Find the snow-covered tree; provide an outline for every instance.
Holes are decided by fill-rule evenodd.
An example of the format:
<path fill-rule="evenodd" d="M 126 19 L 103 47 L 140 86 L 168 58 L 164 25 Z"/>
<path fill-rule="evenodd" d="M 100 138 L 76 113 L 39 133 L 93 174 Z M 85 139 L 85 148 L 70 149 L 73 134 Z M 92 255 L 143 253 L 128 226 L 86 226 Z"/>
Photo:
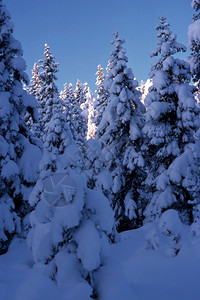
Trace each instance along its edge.
<path fill-rule="evenodd" d="M 85 99 L 83 91 L 81 82 L 78 79 L 77 81 L 76 88 L 73 94 L 73 118 L 76 131 L 75 141 L 79 147 L 83 148 L 83 146 L 85 142 L 87 134 L 87 122 L 85 117 L 81 108 L 81 106 L 85 101 Z"/>
<path fill-rule="evenodd" d="M 143 104 L 144 102 L 144 101 L 149 92 L 149 89 L 152 85 L 152 81 L 151 79 L 147 79 L 147 81 L 146 82 L 142 81 L 141 82 L 139 87 L 138 88 L 138 89 L 141 93 L 141 98 L 140 98 Z"/>
<path fill-rule="evenodd" d="M 63 113 L 63 100 L 58 97 L 52 100 L 52 104 L 48 107 L 52 109 L 50 113 L 51 114 L 51 118 L 47 124 L 45 125 L 43 137 L 44 147 L 44 154 L 43 159 L 41 163 L 41 175 L 43 179 L 43 176 L 49 176 L 53 172 L 54 172 L 59 168 L 63 168 L 64 161 L 60 162 L 60 156 L 64 154 L 67 147 L 74 144 L 74 142 L 70 128 L 69 124 L 66 121 L 66 116 L 67 112 L 66 109 Z"/>
<path fill-rule="evenodd" d="M 37 63 L 35 63 L 33 67 L 32 73 L 32 77 L 30 81 L 29 89 L 29 93 L 35 97 L 37 99 L 39 97 L 40 85 L 41 83 L 40 82 L 39 73 L 40 75 L 39 71 L 39 67 Z"/>
<path fill-rule="evenodd" d="M 64 88 L 60 93 L 60 97 L 64 102 L 68 97 L 68 88 L 67 83 L 64 84 Z"/>
<path fill-rule="evenodd" d="M 41 135 L 41 139 L 42 137 L 45 124 L 48 123 L 51 118 L 51 113 L 50 115 L 51 109 L 52 101 L 59 96 L 58 91 L 58 89 L 55 83 L 55 80 L 57 80 L 56 74 L 58 71 L 58 63 L 55 62 L 55 57 L 51 54 L 50 49 L 50 48 L 46 43 L 45 45 L 44 54 L 44 58 L 43 60 L 39 60 L 40 66 L 39 64 L 39 69 L 42 69 L 37 76 L 38 76 L 38 81 L 39 85 L 38 86 L 34 85 L 34 90 L 33 92 L 36 97 L 38 101 L 39 106 L 38 110 L 39 116 L 39 122 Z"/>
<path fill-rule="evenodd" d="M 75 103 L 73 88 L 72 84 L 70 82 L 69 87 L 68 87 L 66 83 L 64 85 L 64 90 L 60 92 L 60 97 L 63 101 L 63 110 L 65 111 L 66 121 L 68 124 L 72 133 L 73 138 L 75 139 L 76 135 L 74 121 L 74 107 Z"/>
<path fill-rule="evenodd" d="M 13 36 L 13 32 L 14 28 L 9 13 L 6 8 L 0 0 L 0 66 L 1 64 L 0 77 L 0 254 L 4 253 L 7 249 L 12 236 L 20 230 L 23 217 L 29 212 L 28 197 L 37 179 L 38 164 L 41 157 L 41 152 L 29 130 L 25 122 L 25 114 L 28 109 L 34 111 L 36 107 L 36 102 L 34 98 L 28 94 L 23 88 L 23 83 L 28 84 L 28 77 L 25 72 L 26 64 L 22 56 L 23 52 L 21 45 Z"/>
<path fill-rule="evenodd" d="M 63 108 L 65 115 L 67 124 L 69 125 L 74 141 L 76 137 L 76 131 L 74 123 L 74 111 L 73 113 L 74 105 L 74 101 L 75 101 L 73 93 L 73 88 L 71 82 L 69 85 L 69 89 L 66 83 L 64 85 L 64 90 L 60 92 L 60 99 L 64 100 L 63 101 Z"/>
<path fill-rule="evenodd" d="M 37 109 L 35 115 L 34 115 L 32 110 L 26 112 L 25 120 L 29 128 L 33 133 L 34 136 L 38 138 L 39 138 L 41 133 L 40 133 L 39 114 L 38 116 L 39 103 L 37 99 L 38 99 L 40 87 L 39 72 L 39 67 L 36 62 L 33 67 L 32 74 L 32 78 L 31 78 L 29 87 L 27 88 L 27 92 L 35 97 L 37 101 Z"/>
<path fill-rule="evenodd" d="M 76 87 L 74 91 L 74 96 L 76 100 L 80 107 L 85 101 L 84 96 L 82 85 L 82 84 L 78 78 L 76 85 Z"/>
<path fill-rule="evenodd" d="M 88 120 L 87 125 L 88 129 L 87 134 L 87 140 L 92 139 L 96 138 L 95 137 L 96 127 L 94 121 L 95 114 L 94 109 L 93 103 L 89 103 L 88 114 Z"/>
<path fill-rule="evenodd" d="M 32 227 L 28 237 L 29 244 L 33 252 L 33 256 L 36 264 L 46 274 L 59 285 L 64 287 L 71 291 L 72 294 L 76 292 L 76 288 L 81 289 L 83 299 L 95 298 L 96 288 L 93 273 L 103 264 L 109 244 L 115 233 L 114 230 L 113 213 L 106 198 L 100 193 L 87 189 L 86 184 L 86 179 L 81 170 L 81 163 L 78 149 L 74 142 L 64 115 L 61 99 L 53 108 L 53 115 L 49 123 L 45 125 L 46 137 L 44 145 L 44 153 L 41 165 L 40 179 L 37 183 L 29 199 L 31 205 L 36 207 L 31 216 L 31 223 Z"/>
<path fill-rule="evenodd" d="M 30 205 L 34 207 L 41 201 L 42 194 L 43 188 L 42 181 L 46 178 L 48 178 L 58 170 L 62 171 L 66 168 L 77 168 L 81 170 L 82 163 L 80 158 L 80 154 L 75 144 L 69 124 L 66 120 L 66 110 L 63 111 L 63 100 L 58 97 L 53 100 L 51 107 L 51 118 L 45 126 L 43 135 L 44 149 L 43 156 L 39 166 L 40 170 L 40 178 L 37 183 L 29 199 Z"/>
<path fill-rule="evenodd" d="M 119 228 L 126 220 L 136 218 L 135 209 L 139 196 L 137 191 L 140 178 L 139 171 L 143 165 L 143 160 L 140 153 L 141 135 L 141 129 L 143 125 L 143 121 L 144 107 L 139 98 L 139 92 L 136 90 L 137 84 L 131 69 L 127 67 L 127 58 L 123 46 L 124 40 L 118 36 L 118 32 L 114 33 L 115 38 L 112 42 L 114 49 L 111 55 L 109 67 L 109 71 L 105 80 L 105 87 L 109 92 L 108 103 L 104 111 L 103 116 L 98 128 L 96 135 L 97 139 L 102 146 L 102 152 L 106 161 L 106 165 L 113 177 L 112 198 L 112 205 L 115 210 L 115 217 Z"/>
<path fill-rule="evenodd" d="M 96 91 L 97 97 L 94 104 L 94 111 L 95 115 L 94 122 L 96 127 L 98 128 L 99 125 L 102 118 L 103 113 L 107 104 L 108 95 L 109 95 L 107 90 L 105 89 L 104 84 L 105 76 L 103 72 L 103 67 L 102 69 L 101 65 L 98 65 L 98 71 L 96 72 L 97 78 L 96 83 L 97 87 Z"/>
<path fill-rule="evenodd" d="M 86 82 L 82 85 L 84 85 L 83 94 L 83 101 L 81 105 L 80 105 L 82 112 L 82 113 L 85 118 L 87 124 L 88 124 L 89 112 L 90 105 L 94 106 L 93 105 L 93 96 L 91 91 L 89 87 L 87 82 Z"/>
<path fill-rule="evenodd" d="M 94 113 L 95 115 L 94 109 L 94 105 L 95 99 L 88 85 L 88 83 L 84 83 L 83 96 L 84 101 L 81 105 L 82 114 L 84 117 L 86 121 L 87 125 L 87 135 L 86 139 L 95 138 L 95 134 L 96 128 L 94 121 Z"/>
<path fill-rule="evenodd" d="M 192 214 L 194 203 L 199 201 L 198 153 L 194 135 L 199 126 L 199 110 L 196 104 L 193 93 L 193 88 L 189 85 L 190 79 L 189 63 L 174 57 L 173 55 L 179 52 L 185 52 L 187 49 L 176 41 L 176 35 L 170 31 L 170 25 L 164 17 L 160 17 L 160 23 L 156 28 L 158 35 L 157 48 L 153 51 L 151 56 L 160 56 L 153 64 L 150 73 L 153 83 L 145 100 L 147 109 L 146 116 L 146 123 L 143 129 L 144 139 L 143 152 L 147 162 L 148 176 L 146 182 L 146 187 L 148 192 L 146 196 L 149 203 L 145 211 L 146 219 L 150 221 L 155 220 L 166 210 L 172 208 L 178 211 L 183 222 L 188 223 L 192 222 L 193 217 Z"/>
<path fill-rule="evenodd" d="M 84 168 L 85 174 L 87 174 L 88 182 L 88 187 L 94 189 L 102 191 L 105 196 L 110 199 L 111 197 L 112 181 L 112 177 L 105 164 L 105 160 L 103 156 L 101 146 L 96 139 L 90 139 L 86 141 L 85 146 Z"/>
<path fill-rule="evenodd" d="M 86 179 L 83 174 L 79 174 L 76 170 L 68 169 L 65 176 L 61 173 L 56 173 L 44 181 L 44 188 L 48 187 L 48 191 L 44 190 L 42 199 L 38 204 L 31 216 L 32 228 L 28 237 L 29 244 L 33 252 L 33 256 L 36 266 L 40 267 L 42 271 L 70 294 L 73 300 L 77 290 L 82 294 L 81 299 L 93 299 L 97 297 L 97 288 L 94 275 L 101 266 L 105 264 L 105 258 L 108 252 L 114 233 L 114 221 L 113 212 L 109 205 L 108 200 L 99 192 L 87 189 L 86 184 Z M 49 189 L 51 192 L 52 202 L 47 202 Z"/>
<path fill-rule="evenodd" d="M 191 56 L 189 57 L 189 61 L 191 69 L 193 80 L 194 81 L 196 86 L 197 86 L 198 92 L 198 96 L 200 92 L 199 80 L 200 82 L 200 10 L 200 1 L 198 0 L 193 0 L 192 3 L 192 7 L 195 11 L 197 13 L 193 15 L 193 23 L 189 26 L 188 31 L 189 45 L 191 52 Z"/>
<path fill-rule="evenodd" d="M 30 204 L 36 208 L 31 215 L 31 222 L 32 228 L 29 234 L 28 239 L 36 265 L 40 266 L 45 273 L 58 284 L 69 288 L 73 294 L 77 288 L 82 290 L 82 299 L 94 298 L 96 289 L 93 273 L 103 264 L 110 241 L 114 234 L 113 212 L 110 207 L 107 199 L 100 193 L 87 189 L 86 184 L 86 179 L 81 170 L 79 151 L 73 140 L 68 124 L 66 122 L 65 109 L 63 113 L 63 104 L 61 99 L 57 98 L 52 107 L 53 113 L 51 119 L 45 126 L 44 153 L 41 165 L 40 179 L 37 183 L 29 199 Z"/>

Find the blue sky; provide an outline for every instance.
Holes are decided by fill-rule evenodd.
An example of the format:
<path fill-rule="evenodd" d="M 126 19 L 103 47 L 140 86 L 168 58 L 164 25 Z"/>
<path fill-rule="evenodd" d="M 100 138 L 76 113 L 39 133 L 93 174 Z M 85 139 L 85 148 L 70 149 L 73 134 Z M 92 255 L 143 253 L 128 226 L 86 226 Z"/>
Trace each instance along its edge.
<path fill-rule="evenodd" d="M 187 30 L 188 26 L 191 22 L 193 12 L 190 0 L 121 0 L 78 0 L 74 1 L 64 0 L 3 0 L 11 14 L 12 20 L 15 25 L 15 38 L 21 41 L 24 52 L 24 57 L 27 63 L 27 73 L 31 78 L 31 71 L 33 64 L 43 57 L 44 45 L 46 42 L 51 48 L 51 52 L 55 55 L 56 61 L 60 63 L 57 83 L 60 90 L 65 82 L 72 82 L 74 87 L 78 77 L 82 83 L 87 82 L 93 91 L 95 90 L 96 73 L 98 63 L 105 69 L 113 47 L 110 44 L 114 31 L 118 30 L 121 37 L 125 39 L 125 46 L 129 61 L 127 66 L 131 67 L 138 81 L 147 79 L 152 61 L 149 56 L 152 49 L 156 47 L 156 32 L 154 29 L 158 22 L 157 16 L 165 16 L 171 24 L 171 30 L 177 34 L 178 42 L 188 45 L 187 35 Z"/>

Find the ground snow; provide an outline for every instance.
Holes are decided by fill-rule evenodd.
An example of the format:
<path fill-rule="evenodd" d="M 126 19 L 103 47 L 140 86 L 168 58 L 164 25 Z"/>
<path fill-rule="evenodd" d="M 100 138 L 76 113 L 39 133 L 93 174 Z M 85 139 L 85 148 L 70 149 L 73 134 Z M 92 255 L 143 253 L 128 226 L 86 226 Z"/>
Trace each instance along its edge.
<path fill-rule="evenodd" d="M 149 223 L 139 229 L 121 233 L 121 241 L 111 246 L 110 253 L 105 261 L 105 265 L 101 267 L 95 274 L 94 279 L 98 287 L 99 299 L 102 300 L 152 300 L 186 300 L 190 299 L 195 300 L 199 300 L 200 289 L 199 284 L 200 262 L 200 237 L 191 235 L 189 227 L 181 225 L 177 216 L 174 217 L 174 211 L 170 210 L 163 218 L 158 225 Z M 63 277 L 63 285 L 56 286 L 53 282 L 44 275 L 39 267 L 33 268 L 33 258 L 25 240 L 14 239 L 8 252 L 0 257 L 0 299 L 13 300 L 62 300 L 66 299 L 75 300 L 89 300 L 90 288 L 86 282 L 81 282 L 77 274 L 71 274 L 67 281 Z M 177 256 L 170 255 L 170 237 L 165 229 L 165 222 L 171 223 L 170 231 L 175 232 L 174 228 L 181 233 L 182 240 L 181 249 Z M 63 266 L 70 268 L 70 262 L 74 263 L 72 257 L 68 257 L 68 261 L 65 265 L 65 255 L 62 253 Z M 157 246 L 155 251 L 152 246 L 155 241 Z M 149 238 L 153 244 L 148 243 Z M 83 247 L 81 251 L 85 251 Z"/>

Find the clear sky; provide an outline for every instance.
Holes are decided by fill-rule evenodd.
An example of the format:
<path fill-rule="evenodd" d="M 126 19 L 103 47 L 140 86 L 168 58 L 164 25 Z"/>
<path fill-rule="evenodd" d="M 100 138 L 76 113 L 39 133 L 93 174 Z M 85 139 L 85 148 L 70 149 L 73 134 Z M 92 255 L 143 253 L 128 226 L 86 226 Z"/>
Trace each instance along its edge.
<path fill-rule="evenodd" d="M 171 24 L 171 30 L 178 35 L 177 41 L 188 46 L 187 33 L 188 26 L 191 22 L 193 11 L 191 7 L 191 0 L 72 0 L 3 0 L 11 15 L 15 28 L 14 37 L 21 41 L 24 52 L 24 57 L 27 63 L 27 72 L 30 78 L 33 64 L 43 57 L 44 45 L 46 42 L 51 48 L 51 52 L 55 55 L 56 61 L 60 63 L 57 83 L 60 90 L 65 82 L 72 82 L 74 87 L 78 77 L 82 83 L 87 82 L 94 92 L 96 77 L 97 65 L 101 64 L 103 68 L 106 68 L 112 49 L 110 42 L 113 36 L 115 30 L 119 30 L 119 35 L 125 39 L 125 46 L 129 61 L 127 66 L 131 67 L 138 81 L 147 79 L 152 61 L 149 56 L 151 50 L 156 47 L 156 32 L 154 29 L 158 22 L 157 16 L 165 16 Z"/>

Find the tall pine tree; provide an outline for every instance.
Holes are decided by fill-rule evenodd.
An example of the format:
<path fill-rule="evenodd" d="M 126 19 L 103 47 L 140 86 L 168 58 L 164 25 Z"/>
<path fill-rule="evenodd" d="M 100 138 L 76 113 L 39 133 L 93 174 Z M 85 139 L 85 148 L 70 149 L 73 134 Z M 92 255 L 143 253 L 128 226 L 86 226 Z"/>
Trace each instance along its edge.
<path fill-rule="evenodd" d="M 75 126 L 76 132 L 75 130 L 76 137 L 75 135 L 75 140 L 78 146 L 83 150 L 85 141 L 86 141 L 87 131 L 87 123 L 86 118 L 83 114 L 83 112 L 81 108 L 81 105 L 84 104 L 85 100 L 81 82 L 78 80 L 77 79 L 76 89 L 74 90 L 73 99 L 73 118 Z"/>
<path fill-rule="evenodd" d="M 80 168 L 79 163 L 78 150 L 73 139 L 63 111 L 63 104 L 61 99 L 57 98 L 58 99 L 53 106 L 53 113 L 51 119 L 45 126 L 44 153 L 41 165 L 40 179 L 34 189 L 29 199 L 31 204 L 36 207 L 31 216 L 31 223 L 32 227 L 28 237 L 29 244 L 32 250 L 35 264 L 40 266 L 43 272 L 46 274 L 59 285 L 69 288 L 74 294 L 77 288 L 82 289 L 83 293 L 88 295 L 88 299 L 96 297 L 96 287 L 94 279 L 94 273 L 103 264 L 106 254 L 105 250 L 108 246 L 114 233 L 113 213 L 106 198 L 101 194 L 86 188 L 86 179 Z M 87 251 L 84 250 L 87 244 Z M 76 274 L 76 276 L 71 276 L 71 274 Z"/>
<path fill-rule="evenodd" d="M 37 102 L 37 106 L 36 115 L 35 114 L 34 116 L 32 111 L 27 111 L 26 116 L 25 115 L 26 122 L 29 128 L 33 133 L 34 136 L 38 138 L 40 138 L 40 134 L 41 134 L 40 130 L 41 130 L 39 122 L 39 117 L 38 113 L 39 107 L 39 102 L 38 100 L 40 87 L 39 72 L 39 67 L 36 62 L 33 67 L 32 74 L 32 76 L 28 90 L 28 93 L 32 95 L 36 98 Z"/>
<path fill-rule="evenodd" d="M 189 26 L 188 31 L 189 44 L 191 52 L 191 56 L 189 58 L 193 80 L 198 89 L 198 95 L 200 92 L 200 82 L 199 84 L 200 78 L 200 10 L 200 1 L 198 0 L 193 0 L 192 3 L 192 7 L 195 11 L 195 13 L 193 16 L 193 23 Z"/>
<path fill-rule="evenodd" d="M 198 154 L 194 136 L 195 132 L 199 126 L 199 111 L 193 95 L 193 88 L 189 85 L 190 79 L 190 72 L 188 63 L 173 56 L 174 54 L 187 51 L 185 47 L 176 41 L 176 35 L 170 31 L 170 25 L 164 17 L 160 17 L 160 23 L 156 28 L 158 35 L 157 48 L 152 52 L 152 56 L 160 56 L 153 64 L 151 70 L 151 76 L 153 83 L 145 100 L 147 108 L 146 117 L 146 123 L 143 130 L 144 136 L 143 152 L 147 162 L 148 176 L 146 182 L 146 188 L 148 192 L 146 196 L 149 203 L 145 211 L 146 220 L 150 221 L 157 220 L 165 210 L 172 208 L 178 211 L 183 222 L 190 223 L 193 221 L 193 207 L 196 201 L 199 201 L 199 181 L 197 165 L 198 165 Z"/>
<path fill-rule="evenodd" d="M 28 78 L 25 72 L 26 64 L 22 57 L 23 53 L 20 42 L 16 41 L 13 35 L 13 31 L 14 27 L 9 14 L 6 8 L 0 0 L 0 62 L 1 66 L 0 87 L 0 254 L 5 252 L 13 235 L 21 230 L 20 229 L 23 217 L 28 213 L 29 209 L 27 200 L 30 192 L 37 179 L 37 174 L 38 164 L 41 157 L 41 150 L 35 145 L 35 141 L 28 128 L 25 122 L 25 114 L 28 109 L 34 111 L 36 107 L 36 100 L 31 96 L 27 95 L 27 92 L 23 88 L 23 83 L 28 83 Z"/>
<path fill-rule="evenodd" d="M 123 47 L 124 40 L 118 36 L 118 32 L 114 33 L 115 38 L 112 42 L 114 49 L 111 54 L 111 58 L 109 62 L 109 71 L 105 80 L 105 87 L 109 92 L 108 103 L 104 111 L 103 116 L 97 131 L 97 139 L 102 146 L 102 152 L 105 158 L 107 167 L 111 173 L 113 178 L 112 199 L 112 205 L 115 211 L 115 216 L 119 229 L 123 227 L 125 220 L 136 218 L 135 211 L 136 203 L 139 196 L 137 192 L 135 172 L 143 166 L 143 160 L 140 154 L 141 134 L 141 130 L 143 123 L 144 106 L 139 99 L 139 92 L 136 90 L 137 84 L 131 69 L 127 68 L 127 64 L 128 60 L 125 54 L 125 50 Z"/>
<path fill-rule="evenodd" d="M 45 45 L 44 54 L 44 58 L 43 60 L 39 60 L 40 66 L 39 64 L 39 69 L 41 70 L 37 76 L 37 78 L 38 84 L 34 84 L 34 89 L 32 88 L 31 90 L 36 97 L 38 101 L 39 124 L 40 128 L 40 137 L 42 140 L 43 132 L 46 123 L 48 123 L 51 118 L 51 111 L 52 113 L 51 107 L 53 99 L 55 99 L 59 96 L 58 91 L 58 89 L 55 83 L 55 80 L 57 80 L 56 74 L 58 71 L 58 63 L 55 62 L 55 58 L 50 51 L 50 47 L 46 44 Z"/>
<path fill-rule="evenodd" d="M 96 83 L 97 87 L 96 91 L 97 97 L 94 104 L 94 115 L 95 113 L 94 122 L 96 127 L 98 128 L 99 125 L 102 118 L 103 113 L 107 104 L 108 95 L 109 95 L 104 86 L 104 84 L 105 76 L 103 72 L 103 67 L 102 69 L 101 65 L 98 65 L 98 71 L 96 72 L 97 78 Z"/>

